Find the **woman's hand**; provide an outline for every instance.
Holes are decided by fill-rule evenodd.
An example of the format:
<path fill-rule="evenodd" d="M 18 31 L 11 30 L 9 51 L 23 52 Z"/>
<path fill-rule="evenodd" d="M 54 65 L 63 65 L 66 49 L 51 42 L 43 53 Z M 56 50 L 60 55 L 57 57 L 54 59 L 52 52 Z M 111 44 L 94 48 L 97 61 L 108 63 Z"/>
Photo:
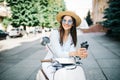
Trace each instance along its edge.
<path fill-rule="evenodd" d="M 86 58 L 88 55 L 86 48 L 79 48 L 78 50 L 74 52 L 71 52 L 70 51 L 69 56 L 79 56 L 81 58 Z"/>
<path fill-rule="evenodd" d="M 81 58 L 86 58 L 88 55 L 86 48 L 79 48 L 76 52 L 75 56 L 79 56 Z"/>

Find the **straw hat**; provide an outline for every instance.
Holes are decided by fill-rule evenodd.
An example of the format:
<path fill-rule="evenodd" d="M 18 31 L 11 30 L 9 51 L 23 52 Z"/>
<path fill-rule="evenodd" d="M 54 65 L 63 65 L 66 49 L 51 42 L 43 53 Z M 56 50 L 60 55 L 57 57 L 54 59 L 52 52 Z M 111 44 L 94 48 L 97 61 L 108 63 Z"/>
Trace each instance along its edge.
<path fill-rule="evenodd" d="M 78 15 L 71 11 L 62 11 L 64 12 L 59 12 L 56 17 L 57 21 L 60 22 L 62 17 L 62 16 L 66 15 L 71 16 L 76 20 L 76 27 L 78 27 L 80 25 L 81 21 L 80 17 Z"/>

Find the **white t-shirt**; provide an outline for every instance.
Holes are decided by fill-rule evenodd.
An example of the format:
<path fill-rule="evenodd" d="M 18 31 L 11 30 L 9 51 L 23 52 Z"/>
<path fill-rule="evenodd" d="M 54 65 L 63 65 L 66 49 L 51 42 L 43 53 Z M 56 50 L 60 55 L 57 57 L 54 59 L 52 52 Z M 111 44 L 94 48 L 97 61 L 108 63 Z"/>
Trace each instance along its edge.
<path fill-rule="evenodd" d="M 54 58 L 52 57 L 57 58 L 69 58 L 69 52 L 74 51 L 76 50 L 76 46 L 75 48 L 74 46 L 71 35 L 69 34 L 68 38 L 66 42 L 65 41 L 61 47 L 60 42 L 60 34 L 58 30 L 53 30 L 50 35 L 50 42 L 49 46 L 53 53 L 49 52 L 51 51 L 49 50 L 47 55 L 46 55 L 45 59 Z"/>

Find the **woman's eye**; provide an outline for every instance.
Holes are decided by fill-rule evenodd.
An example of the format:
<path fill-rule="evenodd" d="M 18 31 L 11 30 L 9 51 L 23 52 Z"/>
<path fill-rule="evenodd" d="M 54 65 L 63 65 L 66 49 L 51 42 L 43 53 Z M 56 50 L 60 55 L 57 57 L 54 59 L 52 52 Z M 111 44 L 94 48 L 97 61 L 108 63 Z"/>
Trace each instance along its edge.
<path fill-rule="evenodd" d="M 66 22 L 66 20 L 63 20 L 63 22 Z"/>
<path fill-rule="evenodd" d="M 67 21 L 71 23 L 73 21 L 71 20 Z"/>

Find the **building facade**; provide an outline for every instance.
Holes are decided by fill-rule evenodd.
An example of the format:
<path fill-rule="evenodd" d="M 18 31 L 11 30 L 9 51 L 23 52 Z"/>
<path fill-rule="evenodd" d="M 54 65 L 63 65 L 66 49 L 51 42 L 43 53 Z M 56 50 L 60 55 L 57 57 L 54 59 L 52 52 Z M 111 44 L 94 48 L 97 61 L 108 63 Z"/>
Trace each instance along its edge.
<path fill-rule="evenodd" d="M 109 7 L 108 6 L 107 2 L 110 0 L 93 0 L 92 3 L 92 14 L 91 14 L 94 25 L 95 24 L 104 20 L 103 17 L 104 17 L 104 13 L 103 13 L 105 8 Z"/>
<path fill-rule="evenodd" d="M 4 1 L 5 2 L 0 2 L 0 29 L 4 30 L 4 28 L 2 22 L 5 16 L 6 17 L 11 17 L 11 14 L 10 7 L 8 7 L 6 2 Z"/>

